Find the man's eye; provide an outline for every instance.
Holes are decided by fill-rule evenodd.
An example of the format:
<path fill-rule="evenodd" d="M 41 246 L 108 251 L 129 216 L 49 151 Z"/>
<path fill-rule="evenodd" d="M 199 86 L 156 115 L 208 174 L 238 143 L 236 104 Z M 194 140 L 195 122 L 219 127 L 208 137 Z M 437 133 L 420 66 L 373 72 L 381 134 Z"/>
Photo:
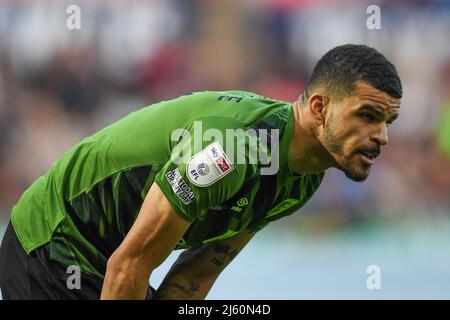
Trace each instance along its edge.
<path fill-rule="evenodd" d="M 374 117 L 371 115 L 367 114 L 363 114 L 359 116 L 361 117 L 361 118 L 365 120 L 370 122 L 374 120 Z"/>

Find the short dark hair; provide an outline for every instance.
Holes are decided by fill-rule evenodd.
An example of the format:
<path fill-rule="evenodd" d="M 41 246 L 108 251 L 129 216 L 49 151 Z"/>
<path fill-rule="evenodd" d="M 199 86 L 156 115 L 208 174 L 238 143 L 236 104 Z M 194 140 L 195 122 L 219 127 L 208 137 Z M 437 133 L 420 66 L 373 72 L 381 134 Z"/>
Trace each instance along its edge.
<path fill-rule="evenodd" d="M 386 59 L 386 57 L 375 49 L 364 45 L 347 44 L 336 47 L 329 51 L 317 62 L 307 86 L 307 92 L 313 88 L 319 86 L 323 87 L 327 93 L 336 98 L 340 98 L 344 94 L 348 94 L 352 92 L 357 81 L 363 81 L 377 89 L 386 93 L 395 98 L 402 98 L 402 85 L 396 69 L 394 65 Z"/>

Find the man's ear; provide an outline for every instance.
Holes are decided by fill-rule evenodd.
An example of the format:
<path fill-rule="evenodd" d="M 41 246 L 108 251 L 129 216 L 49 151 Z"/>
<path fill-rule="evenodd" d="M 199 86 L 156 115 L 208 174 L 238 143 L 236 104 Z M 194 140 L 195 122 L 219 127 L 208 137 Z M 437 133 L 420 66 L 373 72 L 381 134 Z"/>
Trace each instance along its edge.
<path fill-rule="evenodd" d="M 308 102 L 309 109 L 311 113 L 314 123 L 318 126 L 322 126 L 325 122 L 325 118 L 329 103 L 329 99 L 328 97 L 318 93 L 314 93 L 309 97 Z"/>

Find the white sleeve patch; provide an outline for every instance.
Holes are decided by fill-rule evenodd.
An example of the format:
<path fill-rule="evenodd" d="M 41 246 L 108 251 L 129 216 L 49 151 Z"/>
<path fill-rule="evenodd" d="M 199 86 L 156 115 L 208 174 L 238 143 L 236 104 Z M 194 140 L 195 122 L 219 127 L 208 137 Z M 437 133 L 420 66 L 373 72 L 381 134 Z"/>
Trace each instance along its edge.
<path fill-rule="evenodd" d="M 175 194 L 179 197 L 182 202 L 187 205 L 193 201 L 196 197 L 195 193 L 193 192 L 189 186 L 184 180 L 182 177 L 178 168 L 175 169 L 168 172 L 167 172 L 165 176 Z"/>
<path fill-rule="evenodd" d="M 219 142 L 214 142 L 192 157 L 188 162 L 186 168 L 186 173 L 190 181 L 195 185 L 201 187 L 209 186 L 223 177 L 230 172 L 234 170 L 234 168 L 221 146 Z"/>

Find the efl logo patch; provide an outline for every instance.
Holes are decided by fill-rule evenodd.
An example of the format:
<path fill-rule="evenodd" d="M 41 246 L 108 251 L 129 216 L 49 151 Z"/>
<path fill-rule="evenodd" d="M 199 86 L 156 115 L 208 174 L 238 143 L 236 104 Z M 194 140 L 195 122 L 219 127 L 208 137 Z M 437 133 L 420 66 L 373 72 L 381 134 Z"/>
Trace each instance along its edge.
<path fill-rule="evenodd" d="M 192 157 L 188 162 L 186 168 L 186 173 L 190 181 L 195 185 L 201 187 L 205 187 L 211 185 L 218 180 L 224 177 L 224 176 L 235 169 L 226 155 L 221 146 L 218 142 L 214 142 Z"/>
<path fill-rule="evenodd" d="M 165 175 L 165 176 L 175 194 L 179 197 L 182 202 L 187 205 L 193 201 L 196 197 L 195 193 L 193 192 L 189 186 L 183 179 L 180 173 L 178 168 L 175 169 L 170 171 Z"/>

